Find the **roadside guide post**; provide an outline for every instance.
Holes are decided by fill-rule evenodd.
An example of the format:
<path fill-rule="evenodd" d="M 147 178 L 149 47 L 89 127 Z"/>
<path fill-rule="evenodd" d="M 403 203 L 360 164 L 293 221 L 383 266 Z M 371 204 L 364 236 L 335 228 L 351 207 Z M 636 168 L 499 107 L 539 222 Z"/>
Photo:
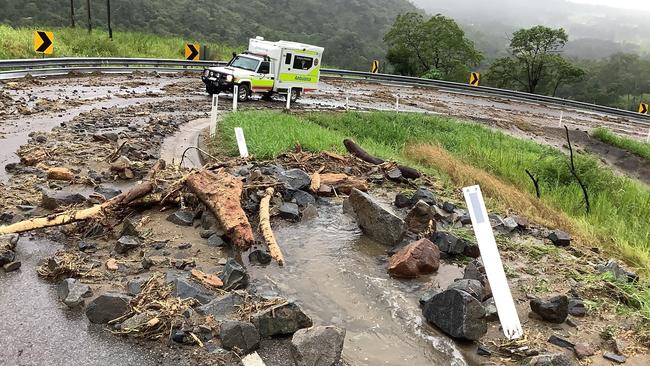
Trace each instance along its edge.
<path fill-rule="evenodd" d="M 291 99 L 292 88 L 288 88 L 287 96 L 286 101 L 286 109 L 288 110 L 290 109 Z"/>
<path fill-rule="evenodd" d="M 237 111 L 237 105 L 239 92 L 239 88 L 238 85 L 234 85 L 233 92 L 232 111 L 235 112 Z"/>
<path fill-rule="evenodd" d="M 559 123 L 558 127 L 562 127 L 563 117 L 563 111 L 561 111 L 559 122 Z"/>
<path fill-rule="evenodd" d="M 397 95 L 396 98 L 395 111 L 398 112 L 399 112 L 399 95 Z"/>
<path fill-rule="evenodd" d="M 236 139 L 238 146 L 239 151 L 240 153 L 240 157 L 245 158 L 249 156 L 243 130 L 241 127 L 236 127 L 235 130 Z"/>
<path fill-rule="evenodd" d="M 218 103 L 218 99 L 219 95 L 217 94 L 213 94 L 212 101 L 211 115 L 210 128 L 210 137 L 213 137 L 212 138 L 216 135 L 217 125 Z"/>

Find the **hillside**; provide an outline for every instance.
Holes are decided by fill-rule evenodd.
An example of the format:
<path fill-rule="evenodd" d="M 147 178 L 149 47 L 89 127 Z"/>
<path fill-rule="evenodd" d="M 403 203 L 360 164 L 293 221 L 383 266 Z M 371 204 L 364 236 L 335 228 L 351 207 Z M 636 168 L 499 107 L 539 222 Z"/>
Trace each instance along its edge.
<path fill-rule="evenodd" d="M 113 29 L 118 30 L 143 31 L 163 35 L 181 36 L 190 39 L 204 40 L 237 46 L 246 44 L 248 38 L 259 35 L 271 39 L 285 39 L 312 43 L 326 47 L 325 64 L 351 68 L 366 69 L 373 58 L 383 58 L 385 51 L 383 36 L 392 23 L 397 14 L 416 9 L 408 0 L 252 0 L 241 2 L 218 0 L 111 0 Z M 40 25 L 68 26 L 70 22 L 69 2 L 58 0 L 0 0 L 0 23 L 26 27 Z M 90 6 L 94 26 L 104 26 L 106 18 L 105 1 L 95 2 Z M 75 19 L 78 27 L 86 27 L 86 1 L 75 0 Z"/>

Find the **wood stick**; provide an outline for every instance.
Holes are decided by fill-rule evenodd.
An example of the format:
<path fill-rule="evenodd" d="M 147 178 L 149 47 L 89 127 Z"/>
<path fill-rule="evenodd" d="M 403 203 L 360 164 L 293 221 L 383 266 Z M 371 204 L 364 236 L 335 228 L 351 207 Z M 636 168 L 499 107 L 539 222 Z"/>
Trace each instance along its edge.
<path fill-rule="evenodd" d="M 274 193 L 274 188 L 266 188 L 264 197 L 261 199 L 260 204 L 259 221 L 263 236 L 265 241 L 268 245 L 271 257 L 276 260 L 279 266 L 283 266 L 284 262 L 284 257 L 280 248 L 274 236 L 270 223 L 270 201 Z"/>
<path fill-rule="evenodd" d="M 10 225 L 0 227 L 0 234 L 20 233 L 37 229 L 62 225 L 92 218 L 103 212 L 110 211 L 120 206 L 126 205 L 133 201 L 146 195 L 152 191 L 155 187 L 155 177 L 156 173 L 165 168 L 165 160 L 159 160 L 152 168 L 142 183 L 101 204 L 85 209 L 57 214 L 39 218 L 35 218 L 23 221 Z"/>
<path fill-rule="evenodd" d="M 317 193 L 320 188 L 321 184 L 321 182 L 320 173 L 324 170 L 324 166 L 322 166 L 318 171 L 314 172 L 314 173 L 311 177 L 310 190 L 315 193 Z"/>
<path fill-rule="evenodd" d="M 254 238 L 252 228 L 244 211 L 241 205 L 241 197 L 243 190 L 243 184 L 241 180 L 230 174 L 222 170 L 215 173 L 205 169 L 194 173 L 187 177 L 186 184 L 212 212 L 226 232 L 226 234 L 236 246 L 242 250 L 248 250 L 254 243 Z"/>
<path fill-rule="evenodd" d="M 364 150 L 357 144 L 351 139 L 345 139 L 344 144 L 348 152 L 366 162 L 377 165 L 383 164 L 385 160 L 371 155 Z M 398 165 L 397 167 L 401 172 L 403 177 L 409 179 L 415 179 L 421 177 L 421 174 L 416 170 L 412 168 L 406 166 Z"/>

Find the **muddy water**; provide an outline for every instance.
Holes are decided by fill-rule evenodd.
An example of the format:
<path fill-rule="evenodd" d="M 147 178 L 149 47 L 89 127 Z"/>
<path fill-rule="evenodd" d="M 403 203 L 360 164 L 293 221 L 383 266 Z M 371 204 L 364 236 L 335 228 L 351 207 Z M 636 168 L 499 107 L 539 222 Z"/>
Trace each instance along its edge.
<path fill-rule="evenodd" d="M 422 322 L 418 299 L 426 283 L 433 281 L 443 286 L 462 276 L 461 268 L 451 265 L 443 265 L 437 274 L 417 280 L 406 281 L 393 279 L 388 276 L 383 258 L 387 248 L 364 237 L 359 230 L 354 220 L 343 214 L 340 204 L 319 207 L 320 217 L 295 224 L 274 221 L 274 230 L 287 262 L 283 269 L 274 264 L 267 267 L 251 267 L 253 278 L 257 278 L 271 289 L 278 290 L 280 294 L 297 300 L 317 324 L 334 324 L 346 328 L 347 332 L 343 356 L 344 360 L 353 365 L 466 365 L 465 361 L 453 342 Z"/>
<path fill-rule="evenodd" d="M 170 164 L 180 164 L 184 167 L 192 168 L 201 167 L 201 163 L 198 151 L 191 147 L 197 147 L 199 136 L 202 131 L 210 127 L 210 118 L 201 118 L 184 123 L 179 131 L 173 135 L 165 138 L 161 147 L 161 158 Z"/>
<path fill-rule="evenodd" d="M 22 262 L 22 268 L 16 272 L 8 273 L 0 272 L 0 340 L 0 365 L 47 365 L 51 366 L 76 365 L 149 365 L 172 364 L 177 365 L 179 361 L 165 360 L 161 350 L 147 349 L 116 337 L 96 326 L 89 324 L 82 312 L 69 310 L 58 301 L 55 286 L 38 278 L 36 272 L 38 261 L 59 249 L 60 245 L 46 241 L 35 241 L 22 237 L 17 247 L 17 256 Z"/>

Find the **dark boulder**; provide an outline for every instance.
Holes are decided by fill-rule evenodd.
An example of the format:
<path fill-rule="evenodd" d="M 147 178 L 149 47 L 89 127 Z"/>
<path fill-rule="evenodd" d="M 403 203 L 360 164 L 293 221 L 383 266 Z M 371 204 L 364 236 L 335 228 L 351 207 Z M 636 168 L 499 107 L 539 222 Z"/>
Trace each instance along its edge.
<path fill-rule="evenodd" d="M 292 169 L 281 172 L 279 172 L 276 176 L 279 181 L 285 184 L 288 189 L 299 190 L 308 188 L 311 182 L 311 177 L 305 171 L 298 169 Z"/>
<path fill-rule="evenodd" d="M 194 213 L 189 211 L 182 210 L 178 210 L 167 217 L 167 221 L 168 221 L 181 226 L 192 226 L 194 219 Z"/>
<path fill-rule="evenodd" d="M 566 295 L 560 295 L 545 299 L 534 299 L 530 301 L 531 310 L 547 321 L 555 323 L 561 323 L 565 321 L 568 315 L 568 310 L 569 302 Z"/>
<path fill-rule="evenodd" d="M 338 365 L 341 357 L 346 333 L 345 329 L 340 328 L 333 326 L 316 326 L 314 327 L 299 330 L 293 335 L 291 343 L 291 355 L 296 366 L 329 366 Z"/>
<path fill-rule="evenodd" d="M 418 201 L 413 208 L 409 212 L 404 220 L 408 231 L 418 234 L 431 231 L 435 228 L 434 215 L 432 208 L 427 204 L 423 201 Z"/>
<path fill-rule="evenodd" d="M 228 350 L 236 350 L 240 351 L 244 354 L 248 354 L 258 348 L 260 343 L 260 335 L 254 325 L 249 322 L 237 321 L 226 321 L 222 323 L 219 336 L 221 340 L 222 347 Z"/>
<path fill-rule="evenodd" d="M 391 212 L 382 207 L 374 198 L 367 194 L 356 189 L 353 189 L 349 197 L 349 202 L 355 213 L 359 225 L 363 232 L 373 239 L 383 244 L 392 245 L 399 243 L 404 235 L 406 230 L 404 221 Z"/>
<path fill-rule="evenodd" d="M 196 309 L 199 314 L 212 316 L 216 320 L 223 320 L 227 319 L 236 312 L 235 306 L 241 305 L 245 299 L 240 293 L 233 291 L 224 295 L 217 297 L 206 304 L 196 308 Z"/>
<path fill-rule="evenodd" d="M 459 238 L 452 234 L 444 232 L 437 232 L 432 235 L 432 240 L 439 248 L 441 252 L 446 254 L 450 256 L 462 254 L 465 250 L 467 244 L 464 239 Z"/>
<path fill-rule="evenodd" d="M 483 286 L 480 281 L 473 279 L 458 279 L 450 284 L 447 289 L 456 289 L 464 291 L 471 295 L 479 301 L 483 301 Z"/>
<path fill-rule="evenodd" d="M 313 325 L 312 321 L 302 310 L 298 305 L 293 302 L 277 305 L 257 313 L 252 316 L 252 321 L 259 331 L 261 337 L 268 337 L 278 335 L 286 335 L 295 333 L 299 329 L 310 327 Z"/>
<path fill-rule="evenodd" d="M 452 337 L 470 340 L 479 340 L 487 331 L 487 324 L 485 318 L 485 310 L 480 302 L 475 298 L 466 292 L 455 289 L 451 289 L 442 292 L 434 296 L 424 304 L 423 314 L 426 320 L 438 327 L 441 330 Z"/>
<path fill-rule="evenodd" d="M 229 259 L 226 264 L 222 273 L 220 277 L 224 284 L 223 289 L 227 291 L 246 288 L 249 283 L 249 275 L 244 267 L 241 266 L 238 262 L 233 259 Z"/>
<path fill-rule="evenodd" d="M 555 230 L 548 235 L 548 238 L 554 245 L 559 246 L 565 247 L 570 245 L 571 241 L 571 236 L 567 233 L 560 230 Z"/>
<path fill-rule="evenodd" d="M 131 250 L 139 248 L 141 244 L 139 238 L 131 236 L 122 236 L 117 242 L 115 246 L 115 251 L 119 254 L 126 254 Z"/>
<path fill-rule="evenodd" d="M 126 295 L 117 293 L 105 293 L 96 298 L 87 305 L 85 312 L 88 319 L 91 323 L 105 324 L 112 320 L 116 319 L 125 314 L 129 308 L 129 303 L 132 298 Z"/>
<path fill-rule="evenodd" d="M 60 282 L 57 288 L 58 298 L 63 302 L 69 307 L 73 308 L 82 305 L 84 302 L 84 298 L 88 297 L 92 295 L 92 291 L 88 285 L 82 283 L 76 279 L 72 278 L 67 278 Z"/>
<path fill-rule="evenodd" d="M 298 205 L 294 203 L 284 203 L 280 206 L 279 211 L 279 216 L 287 220 L 296 222 L 300 220 L 300 213 Z"/>
<path fill-rule="evenodd" d="M 421 200 L 431 206 L 435 206 L 436 205 L 436 201 L 434 196 L 432 192 L 425 187 L 419 187 L 414 193 L 412 197 L 411 198 L 411 202 L 415 203 Z"/>

